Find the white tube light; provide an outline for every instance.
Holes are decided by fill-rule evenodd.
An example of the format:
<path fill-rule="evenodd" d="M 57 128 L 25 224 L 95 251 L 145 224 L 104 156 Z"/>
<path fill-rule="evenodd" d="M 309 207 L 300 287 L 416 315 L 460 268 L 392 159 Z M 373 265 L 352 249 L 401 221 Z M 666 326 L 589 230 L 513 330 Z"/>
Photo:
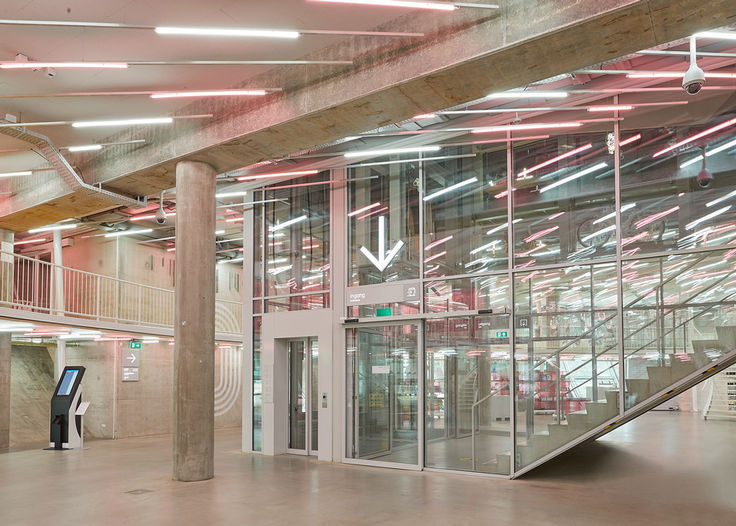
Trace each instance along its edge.
<path fill-rule="evenodd" d="M 736 190 L 733 191 L 721 197 L 707 203 L 706 202 L 706 207 L 710 207 L 733 197 L 736 197 Z"/>
<path fill-rule="evenodd" d="M 736 140 L 725 143 L 720 146 L 706 152 L 705 156 L 710 157 L 730 148 L 736 146 Z M 701 154 L 681 164 L 680 167 L 681 169 L 696 163 L 703 160 L 702 154 Z"/>
<path fill-rule="evenodd" d="M 344 154 L 344 158 L 353 158 L 367 156 L 377 156 L 399 154 L 425 152 L 435 152 L 440 150 L 440 146 L 425 146 L 423 147 L 403 148 L 385 149 L 364 151 L 348 152 Z"/>
<path fill-rule="evenodd" d="M 729 205 L 709 214 L 706 215 L 696 220 L 691 222 L 686 225 L 686 230 L 690 230 L 694 228 L 698 225 L 704 222 L 714 218 L 726 212 L 732 208 L 732 205 Z"/>
<path fill-rule="evenodd" d="M 490 99 L 561 99 L 569 97 L 567 92 L 549 91 L 507 91 L 509 92 L 492 93 L 485 98 Z"/>
<path fill-rule="evenodd" d="M 509 223 L 508 222 L 493 228 L 485 233 L 487 234 L 485 235 L 491 235 L 495 233 L 508 227 Z M 514 225 L 515 224 L 522 221 L 522 219 L 516 219 L 512 221 Z"/>
<path fill-rule="evenodd" d="M 96 144 L 98 145 L 90 145 L 72 146 L 67 148 L 69 152 L 79 152 L 94 151 L 98 151 L 102 149 L 102 145 Z"/>
<path fill-rule="evenodd" d="M 495 240 L 491 242 L 475 249 L 470 251 L 470 255 L 474 255 L 485 250 L 493 247 L 501 242 L 501 240 Z"/>
<path fill-rule="evenodd" d="M 154 230 L 149 228 L 147 229 L 136 229 L 117 232 L 105 234 L 105 238 L 117 237 L 129 235 L 141 234 L 145 233 L 149 233 Z"/>
<path fill-rule="evenodd" d="M 269 231 L 272 232 L 278 231 L 303 221 L 308 218 L 305 214 L 296 218 L 288 220 L 282 223 L 269 227 Z"/>
<path fill-rule="evenodd" d="M 267 94 L 267 90 L 216 90 L 196 91 L 166 92 L 154 93 L 150 95 L 150 99 L 163 99 L 197 97 L 216 97 L 239 96 L 263 96 Z"/>
<path fill-rule="evenodd" d="M 239 257 L 239 258 L 228 259 L 219 261 L 218 264 L 229 263 L 234 263 L 241 262 L 245 259 L 243 257 Z"/>
<path fill-rule="evenodd" d="M 72 125 L 75 128 L 102 127 L 121 126 L 127 126 L 151 124 L 169 124 L 173 123 L 173 117 L 161 117 L 159 118 L 151 118 L 129 119 L 117 120 L 95 121 L 81 121 L 73 122 Z"/>
<path fill-rule="evenodd" d="M 15 61 L 13 62 L 0 62 L 0 69 L 42 69 L 46 68 L 61 69 L 128 69 L 128 63 L 98 62 L 44 62 L 22 61 Z"/>
<path fill-rule="evenodd" d="M 707 32 L 696 33 L 694 37 L 701 38 L 715 39 L 728 40 L 736 40 L 736 32 L 723 32 L 709 31 Z"/>
<path fill-rule="evenodd" d="M 233 37 L 253 37 L 272 38 L 297 39 L 300 35 L 299 31 L 287 30 L 274 30 L 254 29 L 232 28 L 213 28 L 191 27 L 169 27 L 163 26 L 154 28 L 156 33 L 162 35 L 212 36 Z"/>
<path fill-rule="evenodd" d="M 216 198 L 236 197 L 243 196 L 247 195 L 247 191 L 242 191 L 238 192 L 228 192 L 216 194 Z"/>
<path fill-rule="evenodd" d="M 25 176 L 32 175 L 32 171 L 18 171 L 16 172 L 12 172 L 0 173 L 0 178 L 7 177 L 12 177 Z"/>
<path fill-rule="evenodd" d="M 458 8 L 454 3 L 446 2 L 419 1 L 405 0 L 311 0 L 311 1 L 323 3 L 334 3 L 356 5 L 387 7 L 411 8 L 448 11 L 453 11 Z"/>
<path fill-rule="evenodd" d="M 221 235 L 225 234 L 225 230 L 216 230 L 215 233 L 215 235 Z"/>
<path fill-rule="evenodd" d="M 591 173 L 599 170 L 608 166 L 606 162 L 602 162 L 591 167 L 574 174 L 555 182 L 548 185 L 540 189 L 539 192 L 543 193 L 551 189 L 562 185 L 584 176 Z"/>
<path fill-rule="evenodd" d="M 593 224 L 597 224 L 606 221 L 606 220 L 614 218 L 616 214 L 617 213 L 613 212 L 611 213 L 606 215 L 594 221 Z M 629 204 L 623 205 L 621 208 L 621 213 L 622 213 L 636 206 L 636 203 L 631 203 Z"/>
<path fill-rule="evenodd" d="M 477 182 L 478 180 L 476 176 L 443 189 L 424 197 L 423 201 L 427 202 L 435 198 L 453 191 L 460 188 L 464 187 Z"/>
<path fill-rule="evenodd" d="M 28 233 L 32 233 L 30 234 L 59 230 L 68 230 L 76 228 L 80 225 L 78 224 L 63 224 L 59 225 L 51 225 L 37 228 L 29 230 Z"/>
<path fill-rule="evenodd" d="M 616 225 L 614 224 L 592 233 L 582 238 L 581 241 L 584 242 L 594 238 L 602 234 L 613 231 L 616 229 Z"/>

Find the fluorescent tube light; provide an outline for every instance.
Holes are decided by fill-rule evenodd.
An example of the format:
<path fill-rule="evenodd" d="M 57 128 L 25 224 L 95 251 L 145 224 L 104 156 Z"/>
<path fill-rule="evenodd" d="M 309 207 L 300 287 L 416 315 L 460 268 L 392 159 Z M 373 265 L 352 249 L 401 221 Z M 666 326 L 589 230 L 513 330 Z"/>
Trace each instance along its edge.
<path fill-rule="evenodd" d="M 372 204 L 355 210 L 349 213 L 348 212 L 348 217 L 352 217 L 368 211 L 381 206 L 381 202 L 377 202 Z"/>
<path fill-rule="evenodd" d="M 733 197 L 736 197 L 736 190 L 733 191 L 721 197 L 706 203 L 706 207 L 710 207 Z"/>
<path fill-rule="evenodd" d="M 551 189 L 562 185 L 586 175 L 599 170 L 608 166 L 606 162 L 602 162 L 591 167 L 571 175 L 560 180 L 550 184 L 540 189 L 539 192 L 543 193 Z"/>
<path fill-rule="evenodd" d="M 319 170 L 306 170 L 302 171 L 284 172 L 262 174 L 250 175 L 243 176 L 237 177 L 237 181 L 244 181 L 275 177 L 301 176 L 308 175 L 314 175 L 319 173 Z"/>
<path fill-rule="evenodd" d="M 243 196 L 247 195 L 247 191 L 241 191 L 237 192 L 228 192 L 216 194 L 216 198 L 236 197 Z"/>
<path fill-rule="evenodd" d="M 709 214 L 706 215 L 698 219 L 687 224 L 685 228 L 688 230 L 695 228 L 698 225 L 704 222 L 714 218 L 728 211 L 732 208 L 732 205 L 729 205 Z"/>
<path fill-rule="evenodd" d="M 556 162 L 575 155 L 578 153 L 585 151 L 592 148 L 592 143 L 588 143 L 588 144 L 572 150 L 541 163 L 528 169 L 522 170 L 516 177 L 523 177 L 540 169 L 555 163 Z"/>
<path fill-rule="evenodd" d="M 73 146 L 66 148 L 70 152 L 77 152 L 94 151 L 98 151 L 102 149 L 102 145 L 97 144 L 99 145 L 89 145 Z"/>
<path fill-rule="evenodd" d="M 540 123 L 518 124 L 503 125 L 477 128 L 470 131 L 473 134 L 478 134 L 494 132 L 515 131 L 542 129 L 573 128 L 582 126 L 582 122 L 565 122 L 561 123 Z"/>
<path fill-rule="evenodd" d="M 20 241 L 15 241 L 14 244 L 15 246 L 30 244 L 44 242 L 48 241 L 44 238 L 35 238 L 33 239 L 28 239 Z"/>
<path fill-rule="evenodd" d="M 427 202 L 435 198 L 453 191 L 460 188 L 467 186 L 474 183 L 478 181 L 477 177 L 474 177 L 448 187 L 440 190 L 423 198 L 423 201 Z"/>
<path fill-rule="evenodd" d="M 63 69 L 124 69 L 128 68 L 128 63 L 112 62 L 44 62 L 22 61 L 17 61 L 13 62 L 0 62 L 0 69 L 42 69 L 46 68 Z"/>
<path fill-rule="evenodd" d="M 641 134 L 637 134 L 633 136 L 620 142 L 619 146 L 624 146 L 630 144 L 639 140 L 643 137 L 642 136 Z"/>
<path fill-rule="evenodd" d="M 634 107 L 630 105 L 594 105 L 588 107 L 587 110 L 589 112 L 599 112 L 622 111 L 631 111 Z"/>
<path fill-rule="evenodd" d="M 230 96 L 262 96 L 268 93 L 266 90 L 220 90 L 198 91 L 166 92 L 154 93 L 150 95 L 150 98 L 155 99 L 184 98 L 191 97 L 207 97 Z"/>
<path fill-rule="evenodd" d="M 7 177 L 12 177 L 25 176 L 32 175 L 32 171 L 18 171 L 16 172 L 12 172 L 0 173 L 0 178 Z"/>
<path fill-rule="evenodd" d="M 452 239 L 453 239 L 453 235 L 450 235 L 436 241 L 430 243 L 425 247 L 425 251 L 428 251 L 435 247 L 448 241 Z"/>
<path fill-rule="evenodd" d="M 169 27 L 163 26 L 155 28 L 155 33 L 164 35 L 212 36 L 235 37 L 254 37 L 273 38 L 296 39 L 301 35 L 298 31 L 288 30 L 274 30 L 254 29 L 232 28 L 213 28 L 191 27 Z"/>
<path fill-rule="evenodd" d="M 62 224 L 58 225 L 51 225 L 28 230 L 28 233 L 32 233 L 30 234 L 59 230 L 67 230 L 77 228 L 80 224 Z"/>
<path fill-rule="evenodd" d="M 736 40 L 736 32 L 726 32 L 708 31 L 706 32 L 697 33 L 694 35 L 698 38 L 718 39 L 727 40 Z"/>
<path fill-rule="evenodd" d="M 169 124 L 173 123 L 173 117 L 162 117 L 160 118 L 151 118 L 129 119 L 116 120 L 94 121 L 81 121 L 73 122 L 72 125 L 75 128 L 102 127 L 121 126 L 128 126 L 150 124 Z"/>
<path fill-rule="evenodd" d="M 486 97 L 488 99 L 559 99 L 568 98 L 568 92 L 548 91 L 506 91 L 508 92 L 495 93 L 491 94 Z"/>
<path fill-rule="evenodd" d="M 412 0 L 312 0 L 310 1 L 325 3 L 334 3 L 354 5 L 360 5 L 386 7 L 410 8 L 449 11 L 453 11 L 458 8 L 454 3 L 444 2 L 410 1 Z"/>
<path fill-rule="evenodd" d="M 426 146 L 422 147 L 400 148 L 361 151 L 349 152 L 344 154 L 344 158 L 353 158 L 367 156 L 378 156 L 408 153 L 429 152 L 435 152 L 440 150 L 440 146 Z"/>
<path fill-rule="evenodd" d="M 685 145 L 695 141 L 701 138 L 736 124 L 736 118 L 734 118 L 692 136 L 676 143 L 668 147 L 653 154 L 652 157 L 655 158 Z"/>
<path fill-rule="evenodd" d="M 593 224 L 597 224 L 605 221 L 609 219 L 615 218 L 616 214 L 617 213 L 613 212 L 611 213 L 606 215 L 594 221 L 593 220 Z M 623 205 L 621 208 L 621 213 L 622 213 L 636 206 L 636 203 L 631 203 L 629 204 Z"/>
<path fill-rule="evenodd" d="M 154 230 L 149 228 L 147 229 L 135 229 L 118 232 L 111 233 L 105 234 L 105 238 L 117 237 L 129 235 L 141 234 L 145 233 L 149 233 Z"/>
<path fill-rule="evenodd" d="M 597 231 L 590 234 L 586 236 L 581 239 L 582 242 L 585 242 L 598 236 L 605 233 L 613 231 L 616 229 L 616 225 L 614 224 Z"/>
<path fill-rule="evenodd" d="M 307 215 L 303 215 L 296 218 L 291 219 L 279 224 L 269 227 L 269 231 L 272 232 L 278 231 L 308 219 Z"/>

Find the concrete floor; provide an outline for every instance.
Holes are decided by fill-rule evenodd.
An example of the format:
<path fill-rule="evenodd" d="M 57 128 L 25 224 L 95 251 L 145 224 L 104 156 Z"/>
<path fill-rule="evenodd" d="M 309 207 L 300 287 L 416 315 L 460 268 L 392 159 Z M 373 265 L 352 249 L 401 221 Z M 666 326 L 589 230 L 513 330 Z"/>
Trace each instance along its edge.
<path fill-rule="evenodd" d="M 240 430 L 217 431 L 215 480 L 196 483 L 171 482 L 171 437 L 160 437 L 88 442 L 89 449 L 82 452 L 62 452 L 31 450 L 0 454 L 0 523 L 4 526 L 48 524 L 61 525 L 199 525 L 240 524 L 276 525 L 341 524 L 462 525 L 581 525 L 732 524 L 736 511 L 734 492 L 736 422 L 703 422 L 692 414 L 650 413 L 595 443 L 578 449 L 515 481 L 431 472 L 415 472 L 325 463 L 298 456 L 267 457 L 239 453 Z"/>

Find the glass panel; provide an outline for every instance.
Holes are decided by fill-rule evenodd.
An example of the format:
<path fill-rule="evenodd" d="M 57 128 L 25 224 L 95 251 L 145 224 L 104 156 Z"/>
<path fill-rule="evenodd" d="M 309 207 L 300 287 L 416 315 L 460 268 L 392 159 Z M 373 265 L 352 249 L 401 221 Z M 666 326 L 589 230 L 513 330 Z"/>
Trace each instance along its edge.
<path fill-rule="evenodd" d="M 689 101 L 687 116 L 689 126 L 645 129 L 622 132 L 622 140 L 641 137 L 622 148 L 624 162 L 621 167 L 622 208 L 623 216 L 622 224 L 624 255 L 639 254 L 700 247 L 716 247 L 732 243 L 736 237 L 736 165 L 733 160 L 736 149 L 736 134 L 733 124 L 722 131 L 706 135 L 703 139 L 672 149 L 672 144 L 713 128 L 736 116 L 732 109 L 713 118 L 712 108 L 722 108 L 715 103 L 699 112 L 693 104 L 702 104 L 704 100 Z M 653 125 L 661 121 L 649 118 Z M 733 103 L 723 103 L 733 109 Z"/>
<path fill-rule="evenodd" d="M 515 265 L 519 267 L 615 256 L 614 171 L 614 158 L 608 146 L 608 132 L 573 135 L 563 135 L 514 146 L 515 189 L 513 198 L 514 206 Z"/>
<path fill-rule="evenodd" d="M 448 312 L 470 310 L 491 309 L 495 312 L 510 308 L 508 289 L 509 278 L 507 274 L 472 278 L 466 278 L 443 281 L 433 281 L 425 284 L 425 303 L 427 312 Z"/>
<path fill-rule="evenodd" d="M 394 326 L 353 329 L 347 331 L 348 387 L 347 397 L 349 436 L 353 440 L 348 445 L 347 457 L 418 465 L 418 376 L 417 327 L 413 325 Z"/>
<path fill-rule="evenodd" d="M 330 239 L 329 220 L 329 184 L 266 190 L 265 195 L 266 199 L 279 201 L 266 203 L 266 230 L 267 234 L 266 259 L 266 296 L 282 296 L 301 292 L 329 290 L 329 243 Z M 328 180 L 329 172 L 324 172 L 318 176 L 293 180 L 289 184 L 311 183 Z"/>
<path fill-rule="evenodd" d="M 261 333 L 262 317 L 253 317 L 253 389 L 252 393 L 253 399 L 253 451 L 261 451 L 262 444 L 261 440 L 262 426 L 262 390 L 260 361 L 261 355 Z"/>
<path fill-rule="evenodd" d="M 366 285 L 419 277 L 419 197 L 418 190 L 419 176 L 418 163 L 350 169 L 351 181 L 348 186 L 348 219 L 349 223 L 350 285 Z"/>
<path fill-rule="evenodd" d="M 263 269 L 263 232 L 264 226 L 263 222 L 264 212 L 264 204 L 254 205 L 254 225 L 253 240 L 254 262 L 253 270 L 254 274 L 253 287 L 253 298 L 260 298 L 263 294 L 263 279 L 262 275 Z M 262 201 L 262 192 L 258 191 L 253 193 L 253 202 Z"/>
<path fill-rule="evenodd" d="M 676 382 L 719 359 L 736 348 L 736 268 L 734 264 L 734 250 L 635 260 L 623 267 L 628 270 L 624 278 L 624 349 L 626 360 L 626 406 L 632 407 L 670 388 Z"/>
<path fill-rule="evenodd" d="M 615 264 L 600 264 L 515 274 L 516 367 L 517 373 L 516 397 L 517 447 L 517 467 L 523 467 L 619 414 L 618 339 L 616 306 L 618 289 Z"/>
<path fill-rule="evenodd" d="M 289 449 L 306 450 L 306 427 L 307 395 L 306 391 L 307 385 L 307 367 L 304 340 L 291 340 L 288 345 L 289 361 Z"/>
<path fill-rule="evenodd" d="M 320 309 L 329 307 L 329 292 L 322 294 L 313 294 L 270 299 L 265 300 L 266 306 L 266 312 L 281 312 Z"/>
<path fill-rule="evenodd" d="M 372 317 L 385 316 L 388 309 L 390 316 L 411 315 L 418 314 L 420 309 L 420 301 L 406 301 L 404 302 L 398 302 L 379 304 L 375 304 L 355 306 L 348 307 L 348 316 L 355 317 Z"/>
<path fill-rule="evenodd" d="M 318 372 L 319 356 L 318 341 L 315 339 L 310 340 L 311 350 L 311 438 L 310 451 L 314 452 L 318 451 L 318 416 L 321 397 L 319 391 Z"/>
<path fill-rule="evenodd" d="M 510 473 L 510 347 L 509 343 L 510 315 L 478 316 L 426 321 L 426 436 L 425 462 L 427 466 L 502 474 Z"/>
<path fill-rule="evenodd" d="M 470 148 L 443 149 L 443 155 L 470 155 L 471 157 L 424 162 L 424 199 L 425 245 L 425 277 L 436 277 L 446 275 L 459 275 L 508 268 L 507 227 L 497 228 L 507 223 L 507 198 L 495 198 L 498 191 L 494 188 L 506 179 L 506 153 L 505 144 L 486 147 L 495 151 L 472 154 Z"/>

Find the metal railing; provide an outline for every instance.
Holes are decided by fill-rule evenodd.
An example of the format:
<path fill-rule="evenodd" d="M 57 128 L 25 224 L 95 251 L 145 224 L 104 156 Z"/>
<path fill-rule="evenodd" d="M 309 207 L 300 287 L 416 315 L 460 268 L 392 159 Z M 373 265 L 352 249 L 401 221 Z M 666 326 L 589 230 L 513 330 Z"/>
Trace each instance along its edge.
<path fill-rule="evenodd" d="M 57 265 L 41 260 L 6 252 L 0 252 L 0 307 L 51 315 L 118 324 L 129 324 L 159 328 L 173 328 L 175 308 L 175 290 L 151 286 Z M 216 333 L 242 336 L 242 302 L 217 299 L 215 308 Z"/>

